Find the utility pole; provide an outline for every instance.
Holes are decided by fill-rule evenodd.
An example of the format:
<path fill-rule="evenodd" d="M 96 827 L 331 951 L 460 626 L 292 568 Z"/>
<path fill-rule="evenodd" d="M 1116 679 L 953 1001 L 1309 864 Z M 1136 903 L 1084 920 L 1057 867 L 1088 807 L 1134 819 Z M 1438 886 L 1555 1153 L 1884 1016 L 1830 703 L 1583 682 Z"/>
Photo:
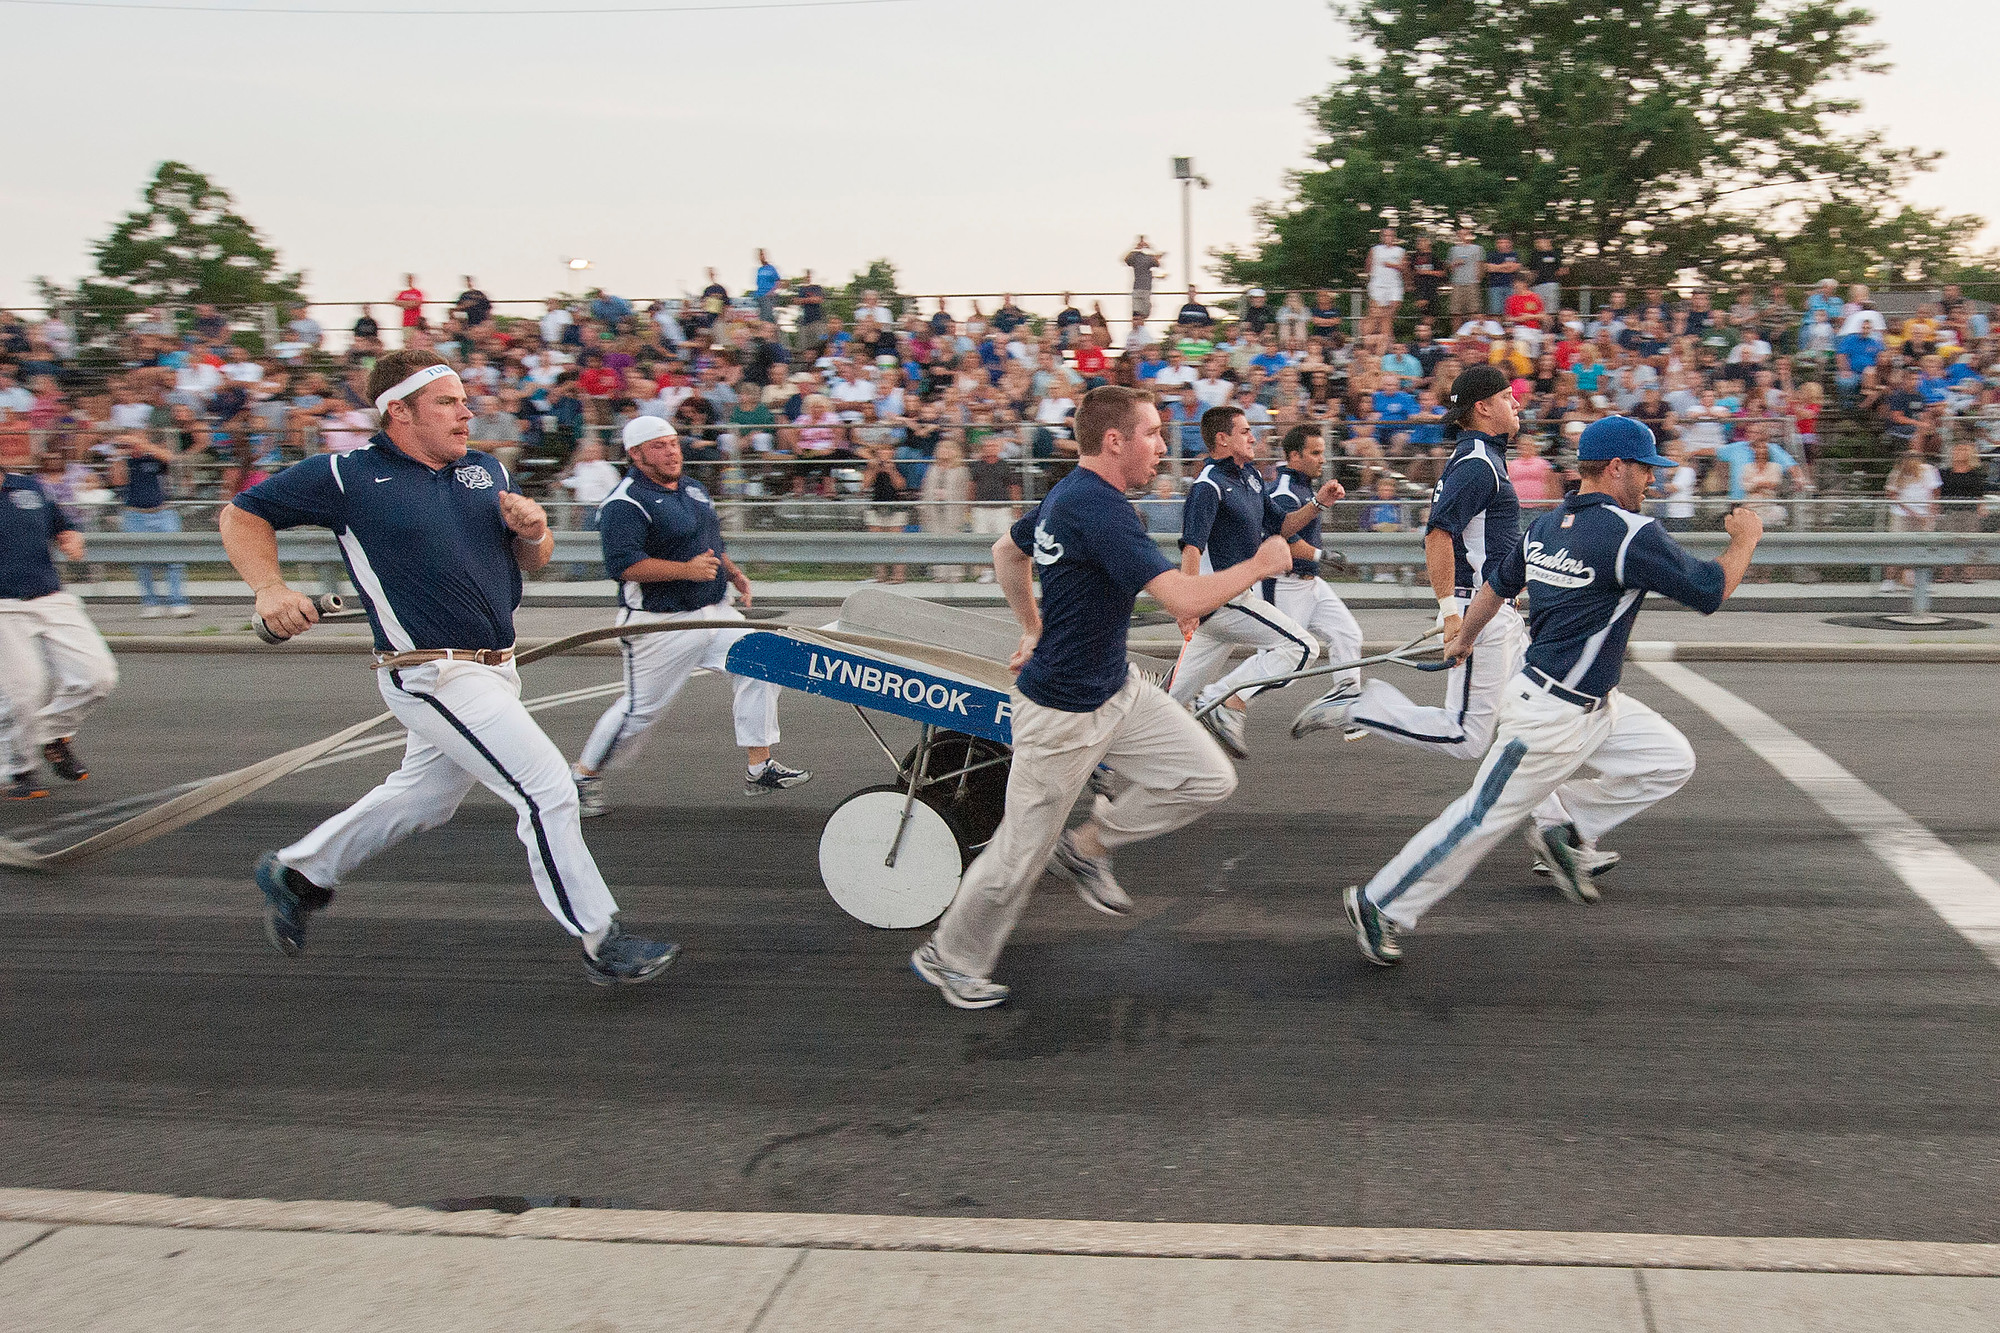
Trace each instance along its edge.
<path fill-rule="evenodd" d="M 1172 161 L 1174 178 L 1181 183 L 1181 212 L 1186 285 L 1191 287 L 1197 284 L 1196 266 L 1191 238 L 1191 190 L 1196 184 L 1205 189 L 1210 188 L 1210 181 L 1194 172 L 1191 157 L 1174 157 Z"/>

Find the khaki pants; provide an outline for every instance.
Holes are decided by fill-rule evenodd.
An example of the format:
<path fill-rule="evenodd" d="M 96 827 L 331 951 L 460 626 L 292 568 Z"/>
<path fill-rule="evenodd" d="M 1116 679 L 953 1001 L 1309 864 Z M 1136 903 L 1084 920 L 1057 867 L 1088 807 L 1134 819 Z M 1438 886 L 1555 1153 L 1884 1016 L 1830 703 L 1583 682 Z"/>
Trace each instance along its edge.
<path fill-rule="evenodd" d="M 1079 794 L 1096 766 L 1103 761 L 1130 784 L 1114 799 L 1097 798 L 1092 815 L 1107 850 L 1142 841 L 1184 826 L 1234 791 L 1238 778 L 1226 755 L 1204 728 L 1160 690 L 1132 671 L 1118 693 L 1092 713 L 1074 713 L 1038 706 L 1017 693 L 1013 697 L 1012 759 L 1004 817 L 991 842 L 968 870 L 934 937 L 944 966 L 980 977 L 989 976 L 1046 866 Z"/>
<path fill-rule="evenodd" d="M 1454 284 L 1450 289 L 1450 313 L 1455 316 L 1466 316 L 1478 313 L 1480 308 L 1480 287 L 1475 283 L 1470 284 Z"/>

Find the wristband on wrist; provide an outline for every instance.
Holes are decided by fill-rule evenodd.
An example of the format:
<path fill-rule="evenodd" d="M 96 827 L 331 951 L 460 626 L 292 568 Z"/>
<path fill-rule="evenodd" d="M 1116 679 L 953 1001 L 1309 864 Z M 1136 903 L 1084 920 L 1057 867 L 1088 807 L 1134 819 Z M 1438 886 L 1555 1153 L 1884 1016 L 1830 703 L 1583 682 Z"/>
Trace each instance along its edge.
<path fill-rule="evenodd" d="M 1456 616 L 1463 617 L 1465 606 L 1463 600 L 1454 595 L 1437 598 L 1440 615 L 1445 617 Z"/>

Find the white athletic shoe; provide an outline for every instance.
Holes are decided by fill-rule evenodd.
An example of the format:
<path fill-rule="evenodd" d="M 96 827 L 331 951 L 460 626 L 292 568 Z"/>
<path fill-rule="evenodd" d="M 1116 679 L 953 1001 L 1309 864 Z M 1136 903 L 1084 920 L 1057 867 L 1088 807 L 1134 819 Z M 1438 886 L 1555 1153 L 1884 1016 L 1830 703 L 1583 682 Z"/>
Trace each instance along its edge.
<path fill-rule="evenodd" d="M 152 619 L 164 617 L 167 612 L 166 607 L 157 604 L 143 605 L 139 613 L 142 618 Z"/>
<path fill-rule="evenodd" d="M 944 966 L 938 956 L 934 940 L 928 940 L 911 955 L 911 969 L 921 979 L 937 988 L 950 1006 L 965 1009 L 980 1009 L 993 1007 L 1006 1001 L 1010 993 L 1009 987 L 991 980 L 954 971 Z"/>
<path fill-rule="evenodd" d="M 1054 850 L 1048 868 L 1071 882 L 1087 905 L 1108 915 L 1125 916 L 1132 910 L 1133 902 L 1112 875 L 1108 857 L 1088 857 L 1076 848 L 1074 830 L 1066 830 Z"/>
<path fill-rule="evenodd" d="M 572 774 L 579 796 L 579 813 L 581 818 L 594 818 L 607 814 L 610 808 L 602 792 L 602 776 L 584 776 L 573 765 Z"/>
<path fill-rule="evenodd" d="M 1581 856 L 1582 846 L 1573 823 L 1544 828 L 1530 819 L 1525 832 L 1526 841 L 1549 870 L 1550 877 L 1557 888 L 1567 900 L 1580 904 L 1595 904 L 1601 896 L 1592 881 L 1590 871 Z"/>
<path fill-rule="evenodd" d="M 194 615 L 195 609 L 190 603 L 174 604 L 168 611 L 173 617 L 188 617 Z"/>
<path fill-rule="evenodd" d="M 1583 842 L 1577 850 L 1579 860 L 1594 879 L 1616 867 L 1622 858 L 1616 850 L 1601 850 L 1592 844 Z M 1545 876 L 1552 874 L 1548 865 L 1544 860 L 1537 858 L 1532 868 L 1534 874 Z"/>
<path fill-rule="evenodd" d="M 1298 715 L 1291 728 L 1291 736 L 1296 740 L 1317 731 L 1341 728 L 1344 734 L 1359 730 L 1365 735 L 1365 730 L 1348 726 L 1348 718 L 1352 705 L 1361 697 L 1360 683 L 1344 679 L 1331 690 L 1304 708 Z"/>
<path fill-rule="evenodd" d="M 1211 710 L 1200 719 L 1202 723 L 1229 754 L 1240 760 L 1249 758 L 1249 753 L 1245 737 L 1247 712 L 1231 709 L 1224 705 Z"/>
<path fill-rule="evenodd" d="M 1882 594 L 1895 594 L 1902 591 L 1901 585 L 1895 579 L 1884 579 L 1879 590 Z"/>

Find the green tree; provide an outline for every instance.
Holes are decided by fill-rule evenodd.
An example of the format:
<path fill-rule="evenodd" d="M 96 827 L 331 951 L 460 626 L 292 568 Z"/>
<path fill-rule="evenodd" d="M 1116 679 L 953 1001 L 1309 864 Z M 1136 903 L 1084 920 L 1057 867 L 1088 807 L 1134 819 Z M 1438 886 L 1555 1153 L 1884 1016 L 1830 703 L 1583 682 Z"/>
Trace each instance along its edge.
<path fill-rule="evenodd" d="M 98 272 L 70 291 L 39 279 L 44 296 L 75 306 L 85 327 L 99 332 L 123 322 L 127 316 L 157 304 L 184 308 L 202 302 L 226 308 L 301 301 L 302 272 L 280 273 L 278 254 L 236 210 L 229 193 L 189 166 L 169 160 L 161 164 L 143 192 L 143 207 L 127 214 L 93 250 Z"/>
<path fill-rule="evenodd" d="M 1319 136 L 1312 167 L 1292 174 L 1292 200 L 1259 210 L 1260 242 L 1255 251 L 1218 255 L 1233 280 L 1289 287 L 1355 284 L 1373 233 L 1386 224 L 1441 234 L 1463 224 L 1486 235 L 1511 232 L 1524 252 L 1532 234 L 1550 234 L 1564 244 L 1576 283 L 1667 281 L 1683 267 L 1730 279 L 1789 275 L 1785 244 L 1812 219 L 1851 209 L 1844 233 L 1886 239 L 1906 214 L 1898 195 L 1913 173 L 1929 168 L 1937 155 L 1899 147 L 1844 123 L 1860 104 L 1835 90 L 1840 81 L 1886 69 L 1865 31 L 1873 16 L 1837 0 L 1330 0 L 1331 10 L 1358 41 L 1330 88 L 1310 104 Z M 1947 251 L 1966 239 L 1960 220 L 1916 214 L 1901 227 L 1948 238 Z M 1900 254 L 1855 256 L 1856 264 L 1904 257 Z"/>
<path fill-rule="evenodd" d="M 860 305 L 863 292 L 872 290 L 878 293 L 883 304 L 893 311 L 898 310 L 902 298 L 896 287 L 897 277 L 895 266 L 886 258 L 874 260 L 864 269 L 856 273 L 844 287 L 828 291 L 826 305 L 828 314 L 851 324 L 855 311 Z"/>

